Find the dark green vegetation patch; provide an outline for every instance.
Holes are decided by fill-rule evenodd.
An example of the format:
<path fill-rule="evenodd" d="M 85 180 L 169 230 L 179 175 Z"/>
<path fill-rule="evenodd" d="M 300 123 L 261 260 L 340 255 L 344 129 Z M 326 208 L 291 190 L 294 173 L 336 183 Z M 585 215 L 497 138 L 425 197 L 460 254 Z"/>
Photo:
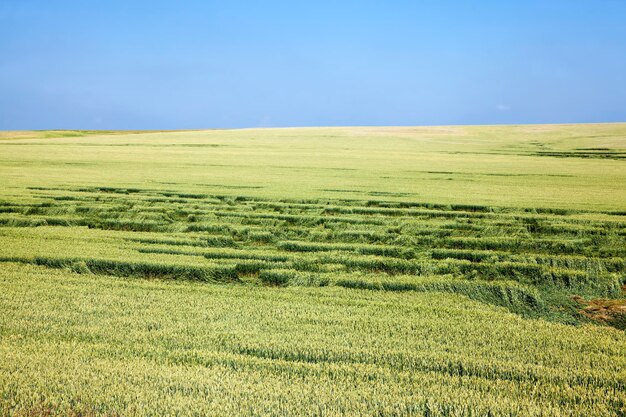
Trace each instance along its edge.
<path fill-rule="evenodd" d="M 476 300 L 505 307 L 523 315 L 573 323 L 589 320 L 572 305 L 571 296 L 620 299 L 626 280 L 626 223 L 620 215 L 553 209 L 516 209 L 474 205 L 441 205 L 399 201 L 315 200 L 271 200 L 241 196 L 237 197 L 109 187 L 95 187 L 70 190 L 33 189 L 33 204 L 0 204 L 0 224 L 15 239 L 30 239 L 20 228 L 41 228 L 40 238 L 66 243 L 51 254 L 45 246 L 30 245 L 6 249 L 4 260 L 31 263 L 83 273 L 241 283 L 248 285 L 337 285 L 342 287 L 389 291 L 438 291 L 462 294 Z M 91 234 L 90 230 L 113 231 L 99 242 L 97 251 L 79 242 Z"/>

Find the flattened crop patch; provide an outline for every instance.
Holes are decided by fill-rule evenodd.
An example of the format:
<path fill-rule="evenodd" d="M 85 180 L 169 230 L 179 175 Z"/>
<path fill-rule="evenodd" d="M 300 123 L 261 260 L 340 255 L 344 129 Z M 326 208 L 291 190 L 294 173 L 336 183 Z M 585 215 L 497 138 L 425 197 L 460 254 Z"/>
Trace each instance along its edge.
<path fill-rule="evenodd" d="M 621 330 L 626 330 L 626 299 L 595 299 L 587 301 L 580 297 L 574 297 L 574 300 L 585 306 L 579 311 L 585 316 L 595 321 L 602 322 Z"/>

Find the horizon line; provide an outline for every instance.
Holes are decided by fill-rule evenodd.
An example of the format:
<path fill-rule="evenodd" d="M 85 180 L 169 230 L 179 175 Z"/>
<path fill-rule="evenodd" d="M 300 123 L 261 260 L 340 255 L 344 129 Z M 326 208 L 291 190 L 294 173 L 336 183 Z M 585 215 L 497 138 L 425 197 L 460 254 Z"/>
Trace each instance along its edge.
<path fill-rule="evenodd" d="M 421 127 L 425 128 L 434 127 L 479 127 L 534 126 L 568 126 L 591 125 L 613 125 L 626 124 L 626 121 L 594 122 L 576 122 L 554 123 L 491 123 L 483 124 L 479 123 L 475 124 L 430 124 L 382 125 L 309 125 L 287 126 L 269 126 L 247 127 L 215 127 L 159 129 L 118 129 L 114 128 L 106 129 L 62 128 L 38 129 L 0 129 L 0 132 L 55 132 L 70 131 L 83 132 L 87 131 L 102 132 L 113 132 L 117 131 L 154 133 L 161 132 L 189 132 L 196 131 L 229 130 L 296 129 L 316 129 L 339 128 L 400 128 Z"/>

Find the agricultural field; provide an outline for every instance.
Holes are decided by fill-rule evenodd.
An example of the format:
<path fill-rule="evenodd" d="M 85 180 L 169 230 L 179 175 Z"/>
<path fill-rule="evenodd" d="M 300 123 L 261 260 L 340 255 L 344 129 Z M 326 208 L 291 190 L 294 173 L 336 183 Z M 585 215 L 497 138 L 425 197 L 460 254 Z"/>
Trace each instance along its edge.
<path fill-rule="evenodd" d="M 626 411 L 626 124 L 562 125 L 260 129 L 151 132 L 38 131 L 0 133 L 0 416 L 13 416 L 623 416 Z"/>

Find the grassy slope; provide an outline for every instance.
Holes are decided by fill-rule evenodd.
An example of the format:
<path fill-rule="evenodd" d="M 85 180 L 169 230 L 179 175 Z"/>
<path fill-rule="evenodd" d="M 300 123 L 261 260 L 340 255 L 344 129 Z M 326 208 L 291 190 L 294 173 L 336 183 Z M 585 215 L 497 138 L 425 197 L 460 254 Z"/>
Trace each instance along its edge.
<path fill-rule="evenodd" d="M 624 405 L 626 339 L 620 334 L 597 327 L 580 328 L 522 319 L 499 308 L 489 307 L 452 294 L 386 293 L 329 288 L 268 288 L 122 280 L 105 277 L 88 277 L 36 267 L 8 264 L 0 272 L 0 299 L 5 311 L 0 320 L 2 330 L 0 384 L 6 414 L 31 415 L 41 413 L 119 413 L 123 415 L 417 415 L 464 415 L 470 408 L 478 415 L 610 415 Z"/>
<path fill-rule="evenodd" d="M 624 282 L 624 217 L 600 212 L 623 211 L 626 206 L 625 125 L 606 125 L 490 127 L 286 129 L 152 133 L 109 132 L 105 135 L 38 132 L 28 139 L 0 140 L 0 248 L 0 321 L 0 415 L 471 415 L 623 415 L 626 411 L 626 338 L 623 331 L 592 324 L 566 325 L 573 318 L 562 303 L 572 295 L 619 297 L 614 288 Z M 169 280 L 177 277 L 230 283 L 221 285 Z M 553 207 L 554 211 L 525 211 L 519 207 Z M 440 206 L 411 206 L 409 202 L 444 203 Z M 450 204 L 482 204 L 490 207 L 446 206 Z M 307 202 L 279 201 L 306 198 Z"/>

